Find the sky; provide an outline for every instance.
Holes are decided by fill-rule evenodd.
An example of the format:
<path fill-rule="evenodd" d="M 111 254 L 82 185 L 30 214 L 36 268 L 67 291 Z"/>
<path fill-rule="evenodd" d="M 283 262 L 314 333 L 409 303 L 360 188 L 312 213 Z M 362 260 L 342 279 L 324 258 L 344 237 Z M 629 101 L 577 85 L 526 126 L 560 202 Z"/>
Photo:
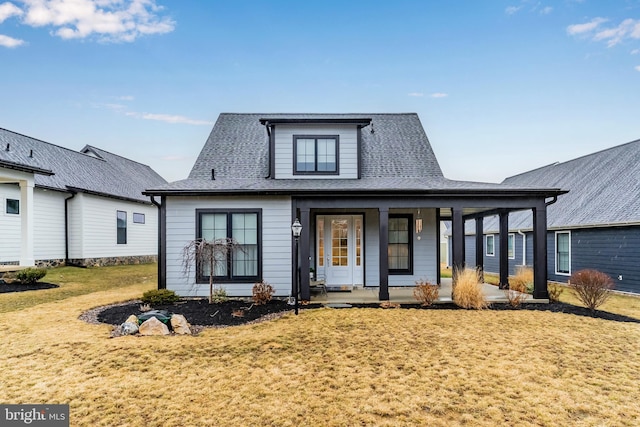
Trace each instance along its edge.
<path fill-rule="evenodd" d="M 640 0 L 477 1 L 343 0 L 303 1 L 85 0 L 0 0 L 0 127 L 76 150 L 89 144 L 149 165 L 170 182 L 186 178 L 220 113 L 418 113 L 446 178 L 491 182 L 558 161 L 564 161 L 640 138 Z"/>

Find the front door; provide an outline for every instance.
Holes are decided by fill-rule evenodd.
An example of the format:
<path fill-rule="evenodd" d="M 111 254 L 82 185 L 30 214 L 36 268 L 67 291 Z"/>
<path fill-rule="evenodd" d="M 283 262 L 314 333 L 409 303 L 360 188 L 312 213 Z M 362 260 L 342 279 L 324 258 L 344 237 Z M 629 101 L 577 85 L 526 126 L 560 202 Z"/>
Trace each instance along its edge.
<path fill-rule="evenodd" d="M 343 215 L 339 216 L 325 216 L 321 218 L 324 230 L 319 230 L 319 234 L 324 233 L 318 244 L 325 246 L 317 253 L 325 257 L 323 264 L 325 268 L 325 283 L 327 287 L 335 287 L 348 290 L 354 286 L 362 285 L 363 281 L 362 225 L 362 215 Z"/>

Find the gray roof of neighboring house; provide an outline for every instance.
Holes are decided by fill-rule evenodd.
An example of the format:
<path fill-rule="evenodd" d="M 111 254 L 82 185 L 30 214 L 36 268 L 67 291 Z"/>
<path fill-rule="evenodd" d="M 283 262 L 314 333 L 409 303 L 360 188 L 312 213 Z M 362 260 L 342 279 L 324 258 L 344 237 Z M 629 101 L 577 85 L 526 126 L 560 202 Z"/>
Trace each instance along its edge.
<path fill-rule="evenodd" d="M 548 228 L 554 229 L 633 224 L 640 224 L 640 139 L 561 163 L 556 163 L 507 178 L 503 182 L 508 185 L 536 185 L 544 187 L 559 187 L 570 191 L 559 198 L 557 202 L 548 207 L 547 220 Z M 509 215 L 509 226 L 510 230 L 525 229 L 532 229 L 532 218 L 528 212 L 518 212 Z M 484 227 L 486 231 L 495 232 L 499 228 L 497 219 L 485 220 Z M 471 232 L 476 232 L 472 224 L 466 229 Z"/>
<path fill-rule="evenodd" d="M 522 187 L 488 183 L 466 182 L 449 180 L 444 177 L 418 115 L 414 113 L 388 114 L 247 114 L 223 113 L 218 118 L 187 179 L 162 186 L 150 188 L 148 193 L 197 192 L 324 191 L 437 191 L 494 190 L 499 191 L 522 190 Z M 342 122 L 351 121 L 365 122 L 370 119 L 371 123 L 362 129 L 361 179 L 265 179 L 269 174 L 269 143 L 266 128 L 260 120 L 277 122 L 296 121 Z M 211 179 L 212 169 L 215 170 L 215 180 Z"/>
<path fill-rule="evenodd" d="M 78 152 L 0 128 L 0 166 L 35 172 L 35 186 L 65 191 L 72 189 L 80 191 L 139 201 L 149 202 L 149 198 L 143 195 L 142 191 L 148 187 L 163 185 L 167 182 L 148 166 L 88 145 Z"/>

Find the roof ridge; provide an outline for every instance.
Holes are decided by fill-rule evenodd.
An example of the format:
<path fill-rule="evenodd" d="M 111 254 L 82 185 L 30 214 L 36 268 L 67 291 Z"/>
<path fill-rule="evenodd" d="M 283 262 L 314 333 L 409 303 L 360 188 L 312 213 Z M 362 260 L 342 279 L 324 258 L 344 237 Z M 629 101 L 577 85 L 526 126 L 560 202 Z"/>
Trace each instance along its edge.
<path fill-rule="evenodd" d="M 611 150 L 622 148 L 622 147 L 636 143 L 640 143 L 640 139 L 636 139 L 636 140 L 631 141 L 610 147 L 602 149 L 601 150 L 590 153 L 562 162 L 557 162 L 560 164 L 564 165 L 564 164 L 579 160 L 584 158 L 593 156 L 598 155 Z"/>

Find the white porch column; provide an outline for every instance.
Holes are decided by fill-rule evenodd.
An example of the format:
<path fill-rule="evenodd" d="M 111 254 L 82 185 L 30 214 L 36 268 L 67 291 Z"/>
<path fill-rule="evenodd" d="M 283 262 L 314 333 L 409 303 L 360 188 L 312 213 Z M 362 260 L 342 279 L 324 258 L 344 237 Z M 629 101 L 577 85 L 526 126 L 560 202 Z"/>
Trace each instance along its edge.
<path fill-rule="evenodd" d="M 34 203 L 34 181 L 30 179 L 20 181 L 21 198 L 20 203 L 21 229 L 21 247 L 20 266 L 35 266 L 34 253 L 34 234 L 33 229 L 34 225 L 33 221 Z"/>

